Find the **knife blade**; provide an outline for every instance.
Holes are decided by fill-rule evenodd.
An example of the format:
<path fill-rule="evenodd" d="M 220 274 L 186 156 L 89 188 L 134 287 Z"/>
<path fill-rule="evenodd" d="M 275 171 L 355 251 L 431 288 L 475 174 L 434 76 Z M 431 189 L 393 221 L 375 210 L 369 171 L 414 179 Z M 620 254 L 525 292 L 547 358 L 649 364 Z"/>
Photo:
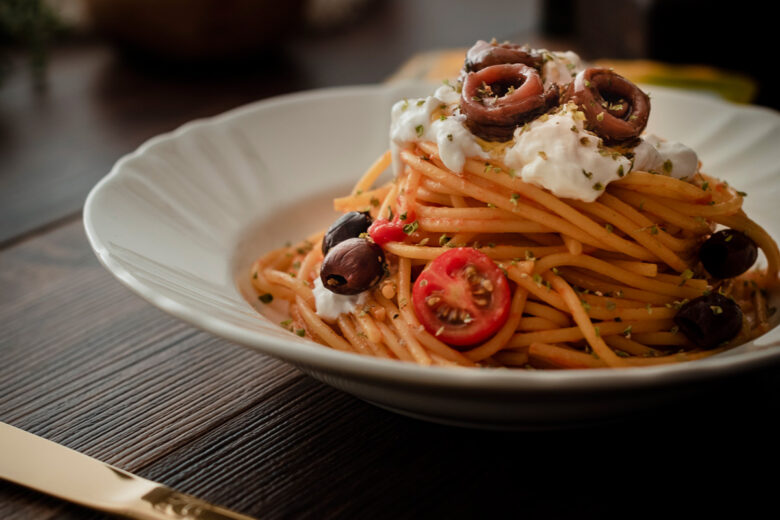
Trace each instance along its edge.
<path fill-rule="evenodd" d="M 164 520 L 181 519 L 204 520 L 254 520 L 250 517 L 228 510 L 174 490 L 164 485 L 140 477 L 58 444 L 4 423 L 0 422 L 0 478 L 91 508 L 142 520 Z"/>

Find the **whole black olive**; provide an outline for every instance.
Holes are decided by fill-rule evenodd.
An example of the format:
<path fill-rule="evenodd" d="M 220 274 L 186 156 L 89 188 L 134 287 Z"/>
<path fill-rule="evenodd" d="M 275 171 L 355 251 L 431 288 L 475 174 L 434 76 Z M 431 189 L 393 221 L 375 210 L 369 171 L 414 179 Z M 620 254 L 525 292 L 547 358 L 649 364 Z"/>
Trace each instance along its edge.
<path fill-rule="evenodd" d="M 747 271 L 755 262 L 758 254 L 756 244 L 742 232 L 731 229 L 726 229 L 715 233 L 706 241 L 702 245 L 699 251 L 699 258 L 707 272 L 715 278 L 722 279 L 735 277 Z"/>
<path fill-rule="evenodd" d="M 679 310 L 674 319 L 675 323 L 688 339 L 701 348 L 708 349 L 713 348 L 735 337 L 741 329 L 743 318 L 741 309 L 735 301 L 718 293 L 712 293 L 694 299 L 684 304 Z"/>
<path fill-rule="evenodd" d="M 323 255 L 327 254 L 328 250 L 337 244 L 347 239 L 359 237 L 360 233 L 366 233 L 373 220 L 368 212 L 364 212 L 352 211 L 342 215 L 330 226 L 325 235 L 322 242 L 322 249 Z"/>
<path fill-rule="evenodd" d="M 383 251 L 379 245 L 362 238 L 350 238 L 333 246 L 326 255 L 321 266 L 320 277 L 325 288 L 335 293 L 347 295 L 357 294 L 375 286 L 382 277 L 385 271 L 384 265 L 385 259 Z"/>

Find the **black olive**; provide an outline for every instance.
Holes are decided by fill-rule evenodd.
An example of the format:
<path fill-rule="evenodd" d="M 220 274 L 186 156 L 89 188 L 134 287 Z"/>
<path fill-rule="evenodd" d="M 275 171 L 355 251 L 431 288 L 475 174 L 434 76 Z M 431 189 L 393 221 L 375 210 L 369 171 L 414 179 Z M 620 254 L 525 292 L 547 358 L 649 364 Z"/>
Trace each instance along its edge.
<path fill-rule="evenodd" d="M 323 255 L 327 254 L 328 250 L 337 244 L 349 238 L 355 238 L 367 231 L 373 220 L 368 212 L 351 211 L 342 215 L 330 226 L 325 235 L 322 242 L 322 249 Z"/>
<path fill-rule="evenodd" d="M 699 347 L 706 349 L 713 348 L 735 337 L 741 329 L 743 318 L 741 309 L 735 301 L 718 293 L 711 294 L 693 299 L 681 306 L 673 321 L 685 335 L 689 339 Z"/>
<path fill-rule="evenodd" d="M 347 295 L 357 294 L 375 286 L 382 277 L 385 271 L 385 259 L 383 251 L 379 245 L 362 238 L 350 238 L 337 244 L 330 249 L 323 260 L 320 275 L 324 287 L 335 293 Z"/>
<path fill-rule="evenodd" d="M 755 262 L 758 254 L 756 244 L 742 232 L 730 229 L 715 232 L 699 249 L 699 258 L 707 272 L 715 278 L 722 279 L 735 277 L 747 271 Z"/>

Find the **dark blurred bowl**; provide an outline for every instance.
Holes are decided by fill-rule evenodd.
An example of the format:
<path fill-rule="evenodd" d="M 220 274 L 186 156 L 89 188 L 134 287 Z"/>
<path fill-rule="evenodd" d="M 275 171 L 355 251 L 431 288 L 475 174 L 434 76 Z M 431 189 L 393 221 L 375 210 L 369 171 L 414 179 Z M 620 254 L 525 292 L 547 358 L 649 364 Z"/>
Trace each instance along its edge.
<path fill-rule="evenodd" d="M 291 34 L 301 22 L 303 0 L 84 0 L 95 30 L 123 47 L 149 54 L 161 59 L 190 61 L 209 60 L 241 56 L 254 53 Z"/>

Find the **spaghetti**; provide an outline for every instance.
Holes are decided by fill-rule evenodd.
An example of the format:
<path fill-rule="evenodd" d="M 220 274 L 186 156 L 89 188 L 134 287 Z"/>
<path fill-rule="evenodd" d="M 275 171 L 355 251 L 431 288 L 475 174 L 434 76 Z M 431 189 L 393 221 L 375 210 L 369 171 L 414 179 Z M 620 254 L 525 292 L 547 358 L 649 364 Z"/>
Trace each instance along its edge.
<path fill-rule="evenodd" d="M 365 212 L 374 223 L 368 231 L 354 235 L 381 246 L 382 277 L 350 298 L 347 310 L 327 318 L 319 307 L 315 291 L 332 282 L 337 290 L 348 291 L 349 277 L 321 282 L 322 266 L 333 253 L 323 250 L 324 231 L 260 257 L 251 267 L 252 282 L 262 301 L 286 300 L 290 316 L 283 326 L 314 341 L 342 351 L 427 365 L 545 368 L 635 367 L 694 360 L 710 356 L 759 336 L 769 329 L 767 291 L 777 286 L 780 253 L 773 239 L 741 210 L 743 195 L 727 184 L 697 171 L 685 179 L 635 168 L 600 186 L 594 200 L 569 199 L 518 175 L 516 165 L 507 164 L 507 149 L 523 129 L 518 127 L 511 142 L 497 144 L 475 137 L 485 154 L 467 153 L 459 171 L 444 163 L 442 143 L 419 131 L 401 147 L 383 154 L 358 181 L 349 195 L 335 199 L 334 206 L 341 212 Z M 745 235 L 763 251 L 767 267 L 724 279 L 711 278 L 698 256 L 701 244 L 714 235 L 718 224 Z M 693 303 L 717 297 L 735 303 L 740 310 L 739 323 L 727 340 L 706 344 L 679 324 Z M 453 275 L 452 285 L 465 290 L 470 303 L 460 307 L 435 290 L 445 274 Z M 430 117 L 442 119 L 458 115 L 458 106 L 440 104 Z M 728 305 L 706 305 L 716 322 L 727 321 Z M 396 174 L 392 181 L 377 185 L 380 175 L 394 163 Z M 499 313 L 496 301 L 502 301 L 499 284 L 508 291 Z M 709 318 L 705 315 L 702 334 L 709 334 Z M 627 148 L 616 145 L 602 150 L 625 152 Z M 442 267 L 443 261 L 461 263 Z"/>

